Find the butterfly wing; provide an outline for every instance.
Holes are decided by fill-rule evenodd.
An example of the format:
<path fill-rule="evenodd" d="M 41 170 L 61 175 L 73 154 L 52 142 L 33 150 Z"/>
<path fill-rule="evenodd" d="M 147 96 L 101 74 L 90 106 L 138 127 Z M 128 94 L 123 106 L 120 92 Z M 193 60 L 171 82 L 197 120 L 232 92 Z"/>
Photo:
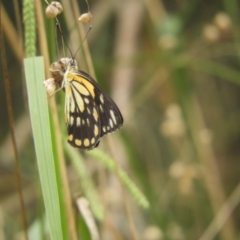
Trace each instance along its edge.
<path fill-rule="evenodd" d="M 95 90 L 95 102 L 99 113 L 101 125 L 101 136 L 115 131 L 119 129 L 123 124 L 123 118 L 121 113 L 115 102 L 111 99 L 97 83 L 91 76 L 84 72 L 83 71 L 79 71 L 79 73 L 86 77 L 94 86 Z"/>
<path fill-rule="evenodd" d="M 123 123 L 123 118 L 117 106 L 114 102 L 101 88 L 90 75 L 82 71 L 80 71 L 73 73 L 68 73 L 65 87 L 66 96 L 65 109 L 65 113 L 68 130 L 68 142 L 73 146 L 84 150 L 88 150 L 96 147 L 99 143 L 101 136 L 119 129 Z"/>

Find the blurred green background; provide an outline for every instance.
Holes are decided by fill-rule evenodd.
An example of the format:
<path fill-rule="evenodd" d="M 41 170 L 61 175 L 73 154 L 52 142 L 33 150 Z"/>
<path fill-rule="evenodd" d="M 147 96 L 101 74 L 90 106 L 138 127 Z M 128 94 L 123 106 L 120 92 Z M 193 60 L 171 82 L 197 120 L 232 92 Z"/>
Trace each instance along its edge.
<path fill-rule="evenodd" d="M 118 179 L 114 174 L 110 173 L 95 159 L 86 156 L 86 166 L 93 179 L 105 211 L 105 219 L 97 224 L 102 239 L 132 239 L 122 201 L 128 201 L 138 240 L 216 240 L 231 240 L 240 239 L 240 106 L 240 1 L 232 0 L 217 1 L 199 0 L 187 1 L 131 0 L 127 1 L 113 0 L 88 0 L 93 19 L 91 23 L 93 27 L 87 37 L 94 68 L 98 82 L 112 97 L 120 108 L 125 121 L 122 129 L 110 136 L 117 162 L 128 174 L 149 200 L 150 206 L 147 210 L 140 208 L 130 194 L 123 196 Z M 19 152 L 26 214 L 29 228 L 44 215 L 43 204 L 29 116 L 23 65 L 24 51 L 22 1 L 12 1 L 2 0 L 1 12 L 10 83 L 15 125 L 15 133 Z M 22 232 L 21 217 L 14 166 L 14 156 L 10 137 L 6 98 L 1 65 L 0 113 L 0 239 L 23 239 Z M 73 54 L 81 43 L 77 26 L 82 24 L 75 20 L 72 7 L 73 1 L 62 1 L 64 11 L 60 18 L 65 38 Z M 44 28 L 49 39 L 48 46 L 51 62 L 57 61 L 54 21 L 45 19 Z M 81 187 L 73 167 L 66 156 L 69 180 L 72 195 L 81 194 Z M 60 115 L 59 121 L 62 128 L 62 138 L 66 138 L 66 133 L 63 112 L 63 92 L 58 92 L 55 97 Z M 83 53 L 79 52 L 78 56 L 79 68 L 88 72 L 88 68 Z M 36 30 L 37 38 L 36 43 L 37 55 L 41 55 L 41 35 L 38 22 Z M 44 17 L 45 1 L 34 0 L 42 5 L 43 10 L 35 6 L 36 22 L 38 13 Z M 106 139 L 102 138 L 99 148 L 111 155 Z M 86 2 L 77 0 L 82 13 L 88 11 Z M 84 25 L 86 32 L 90 24 Z M 70 56 L 65 46 L 66 56 Z M 63 56 L 60 43 L 61 58 Z"/>

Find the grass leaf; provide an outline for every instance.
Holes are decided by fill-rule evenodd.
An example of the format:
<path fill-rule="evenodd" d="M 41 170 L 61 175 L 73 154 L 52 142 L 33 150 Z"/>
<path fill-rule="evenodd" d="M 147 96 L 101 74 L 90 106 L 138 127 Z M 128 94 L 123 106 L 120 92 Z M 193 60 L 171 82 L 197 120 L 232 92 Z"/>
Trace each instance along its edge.
<path fill-rule="evenodd" d="M 116 166 L 113 159 L 102 151 L 98 149 L 94 149 L 94 150 L 87 152 L 87 156 L 88 155 L 97 159 L 109 170 L 112 172 L 119 174 L 119 178 L 130 194 L 134 197 L 138 204 L 144 208 L 148 208 L 149 207 L 149 203 L 147 199 L 144 195 L 131 179 L 128 176 L 126 172 Z"/>
<path fill-rule="evenodd" d="M 47 219 L 48 221 L 51 239 L 54 240 L 62 240 L 63 238 L 61 223 L 59 199 L 60 197 L 58 192 L 52 145 L 50 129 L 49 116 L 47 100 L 46 93 L 42 83 L 45 78 L 44 73 L 44 66 L 42 57 L 33 57 L 24 59 L 24 64 L 26 77 L 28 96 L 29 107 L 36 154 L 43 196 Z"/>

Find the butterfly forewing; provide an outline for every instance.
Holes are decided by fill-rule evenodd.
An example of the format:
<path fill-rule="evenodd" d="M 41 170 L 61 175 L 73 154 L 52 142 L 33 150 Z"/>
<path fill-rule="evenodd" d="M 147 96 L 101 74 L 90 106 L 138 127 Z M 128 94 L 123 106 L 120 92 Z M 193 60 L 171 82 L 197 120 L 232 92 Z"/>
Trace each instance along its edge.
<path fill-rule="evenodd" d="M 66 74 L 65 85 L 66 98 L 65 109 L 66 122 L 68 127 L 68 142 L 73 146 L 82 149 L 91 149 L 99 145 L 100 137 L 106 134 L 114 131 L 120 128 L 123 123 L 123 118 L 118 108 L 114 102 L 100 87 L 91 76 L 82 71 L 70 72 Z"/>

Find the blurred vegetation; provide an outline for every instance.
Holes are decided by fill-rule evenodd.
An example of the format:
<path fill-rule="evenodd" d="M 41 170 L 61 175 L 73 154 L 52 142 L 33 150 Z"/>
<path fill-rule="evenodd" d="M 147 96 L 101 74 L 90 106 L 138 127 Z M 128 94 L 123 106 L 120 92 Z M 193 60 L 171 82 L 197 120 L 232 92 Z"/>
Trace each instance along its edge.
<path fill-rule="evenodd" d="M 81 69 L 96 77 L 100 85 L 111 95 L 122 111 L 125 122 L 121 130 L 102 139 L 98 148 L 111 156 L 118 165 L 125 170 L 149 201 L 150 205 L 148 209 L 141 208 L 119 180 L 119 175 L 109 171 L 93 153 L 82 153 L 83 163 L 96 189 L 100 203 L 104 208 L 104 220 L 95 220 L 101 239 L 162 240 L 229 240 L 240 239 L 240 184 L 240 68 L 240 1 L 233 0 L 213 1 L 201 0 L 187 1 L 147 0 L 118 1 L 88 0 L 93 19 L 91 23 L 93 27 L 87 37 L 95 73 L 89 66 L 86 53 L 82 48 L 77 57 Z M 17 142 L 23 183 L 23 191 L 29 234 L 29 239 L 48 239 L 42 196 L 31 128 L 23 67 L 25 52 L 24 44 L 23 5 L 22 1 L 11 1 L 1 0 L 2 24 L 11 90 L 15 125 L 15 134 Z M 6 98 L 1 63 L 0 68 L 2 86 L 0 90 L 0 187 L 0 239 L 24 239 L 20 208 L 15 174 L 14 159 L 9 129 Z M 35 0 L 36 35 L 36 53 L 45 57 L 46 76 L 51 62 L 57 61 L 56 42 L 54 20 L 45 18 L 44 13 L 47 4 L 43 1 Z M 59 18 L 62 25 L 62 30 L 73 54 L 82 42 L 78 28 L 82 23 L 77 22 L 76 9 L 72 5 L 77 4 L 82 13 L 89 11 L 85 1 L 62 1 L 64 12 Z M 77 171 L 75 155 L 65 154 L 68 177 L 77 225 L 79 239 L 91 239 L 84 214 L 81 215 L 77 209 L 75 200 L 85 196 Z M 64 103 L 64 92 L 59 92 L 55 95 L 61 131 L 56 130 L 62 139 L 66 142 L 66 132 L 63 113 Z M 60 57 L 70 56 L 66 47 L 64 56 L 59 38 Z M 48 48 L 49 64 L 42 48 Z M 47 37 L 47 46 L 42 46 L 45 33 Z M 39 23 L 40 15 L 44 20 L 44 26 Z M 88 31 L 89 24 L 83 26 Z"/>

